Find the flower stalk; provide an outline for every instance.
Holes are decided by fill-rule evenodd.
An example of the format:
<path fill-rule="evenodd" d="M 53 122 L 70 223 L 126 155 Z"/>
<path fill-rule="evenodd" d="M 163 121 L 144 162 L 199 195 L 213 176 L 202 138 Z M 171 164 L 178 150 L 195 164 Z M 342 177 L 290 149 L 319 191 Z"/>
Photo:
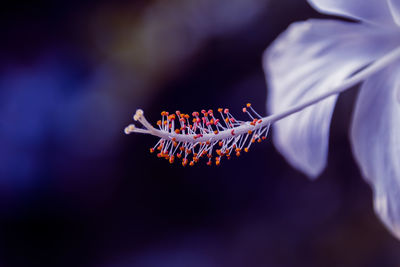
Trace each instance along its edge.
<path fill-rule="evenodd" d="M 271 124 L 284 118 L 292 114 L 296 113 L 325 99 L 331 96 L 339 94 L 349 89 L 359 83 L 363 81 L 370 76 L 379 71 L 400 58 L 400 47 L 396 48 L 379 59 L 375 61 L 365 68 L 352 76 L 339 85 L 333 88 L 329 91 L 304 103 L 300 104 L 280 113 L 271 115 L 265 118 L 263 118 Z"/>
<path fill-rule="evenodd" d="M 219 118 L 214 114 L 213 110 L 202 110 L 201 113 L 193 111 L 192 116 L 176 111 L 174 115 L 164 111 L 161 113 L 162 119 L 157 122 L 158 129 L 154 128 L 145 118 L 143 110 L 138 109 L 134 116 L 134 120 L 142 124 L 143 128 L 138 128 L 132 124 L 128 126 L 124 129 L 125 134 L 136 133 L 149 134 L 161 138 L 154 147 L 149 150 L 153 153 L 158 150 L 158 157 L 167 159 L 172 164 L 176 158 L 182 159 L 182 166 L 188 165 L 193 166 L 202 157 L 208 157 L 207 165 L 211 165 L 215 153 L 215 164 L 219 165 L 224 156 L 229 159 L 233 154 L 239 157 L 242 151 L 248 152 L 251 145 L 256 142 L 260 142 L 266 139 L 269 131 L 270 125 L 286 117 L 298 112 L 323 100 L 347 90 L 366 79 L 366 78 L 382 69 L 394 61 L 400 58 L 400 47 L 399 47 L 372 63 L 349 78 L 339 85 L 334 87 L 327 92 L 306 102 L 293 107 L 283 112 L 265 117 L 262 117 L 252 108 L 250 102 L 241 110 L 248 115 L 251 120 L 247 121 L 240 121 L 235 119 L 228 109 L 218 108 Z"/>

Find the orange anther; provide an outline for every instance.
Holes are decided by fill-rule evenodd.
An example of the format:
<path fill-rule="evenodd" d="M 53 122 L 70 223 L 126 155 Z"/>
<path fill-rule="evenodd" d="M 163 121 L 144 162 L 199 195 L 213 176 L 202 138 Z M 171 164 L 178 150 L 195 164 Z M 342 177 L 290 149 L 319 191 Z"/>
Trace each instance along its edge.
<path fill-rule="evenodd" d="M 236 156 L 239 157 L 240 156 L 240 152 L 236 152 Z"/>
<path fill-rule="evenodd" d="M 246 106 L 249 108 L 251 105 L 251 103 L 247 103 Z"/>
<path fill-rule="evenodd" d="M 150 148 L 150 153 L 154 153 L 154 149 L 152 148 Z"/>
<path fill-rule="evenodd" d="M 222 112 L 224 110 L 222 108 L 218 108 L 218 112 Z"/>
<path fill-rule="evenodd" d="M 254 143 L 255 143 L 255 138 L 252 138 L 251 142 Z"/>
<path fill-rule="evenodd" d="M 214 134 L 218 134 L 219 132 L 220 131 L 216 130 L 215 129 Z"/>
<path fill-rule="evenodd" d="M 211 166 L 212 163 L 210 159 L 207 163 L 208 166 Z"/>
<path fill-rule="evenodd" d="M 221 140 L 219 143 L 220 148 L 221 147 L 223 146 L 223 142 Z"/>
<path fill-rule="evenodd" d="M 220 161 L 218 160 L 215 162 L 216 166 L 219 166 L 220 165 Z"/>
<path fill-rule="evenodd" d="M 243 150 L 247 153 L 249 150 L 250 149 L 246 148 Z"/>
<path fill-rule="evenodd" d="M 180 153 L 178 153 L 177 156 L 179 159 L 181 158 L 182 154 Z"/>
<path fill-rule="evenodd" d="M 175 133 L 178 134 L 180 133 L 180 130 L 179 129 L 175 129 Z"/>
<path fill-rule="evenodd" d="M 262 140 L 265 140 L 267 138 L 264 136 L 263 135 Z"/>
<path fill-rule="evenodd" d="M 259 138 L 257 140 L 258 143 L 261 143 L 262 140 Z"/>
<path fill-rule="evenodd" d="M 171 156 L 169 159 L 169 163 L 171 163 L 171 165 L 174 161 L 174 156 Z"/>
<path fill-rule="evenodd" d="M 158 120 L 157 123 L 158 126 L 161 126 L 162 124 L 161 120 Z"/>
<path fill-rule="evenodd" d="M 252 133 L 251 129 L 250 131 L 249 129 L 248 134 L 251 135 Z"/>
<path fill-rule="evenodd" d="M 190 166 L 194 166 L 194 162 L 192 160 L 189 164 Z"/>

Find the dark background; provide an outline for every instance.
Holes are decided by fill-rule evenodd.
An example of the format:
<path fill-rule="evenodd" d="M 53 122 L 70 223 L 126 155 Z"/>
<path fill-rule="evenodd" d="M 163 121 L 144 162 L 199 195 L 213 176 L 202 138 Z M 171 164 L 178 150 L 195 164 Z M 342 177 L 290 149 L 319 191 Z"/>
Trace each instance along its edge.
<path fill-rule="evenodd" d="M 261 65 L 261 57 L 265 48 L 292 22 L 309 18 L 325 18 L 313 10 L 304 0 L 156 0 L 149 1 L 8 1 L 1 7 L 0 97 L 0 266 L 137 266 L 141 267 L 228 266 L 400 266 L 400 242 L 390 235 L 373 212 L 371 190 L 363 180 L 351 154 L 347 134 L 356 89 L 340 97 L 332 125 L 328 167 L 318 180 L 312 182 L 289 166 L 269 142 L 258 144 L 247 155 L 224 162 L 218 168 L 200 164 L 192 168 L 182 168 L 179 164 L 171 165 L 147 152 L 158 141 L 150 136 L 123 134 L 123 128 L 130 123 L 136 108 L 143 108 L 148 119 L 154 123 L 162 110 L 189 112 L 206 108 L 228 107 L 241 118 L 241 107 L 249 101 L 264 116 L 267 90 Z"/>

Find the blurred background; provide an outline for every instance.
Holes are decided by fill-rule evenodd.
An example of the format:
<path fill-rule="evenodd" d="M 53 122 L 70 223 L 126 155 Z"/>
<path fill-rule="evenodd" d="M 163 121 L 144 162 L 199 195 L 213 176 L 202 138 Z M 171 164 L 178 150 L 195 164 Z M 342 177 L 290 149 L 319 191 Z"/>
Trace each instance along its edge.
<path fill-rule="evenodd" d="M 123 134 L 123 128 L 131 122 L 136 108 L 143 108 L 148 119 L 154 123 L 162 110 L 190 112 L 202 109 L 227 107 L 240 118 L 242 105 L 249 102 L 264 116 L 267 90 L 261 65 L 261 57 L 265 48 L 292 22 L 309 18 L 323 18 L 303 0 L 241 0 L 65 1 L 5 1 L 0 11 L 0 27 L 2 35 L 0 59 L 0 266 L 200 267 L 273 266 L 400 266 L 400 242 L 390 235 L 372 211 L 372 192 L 362 178 L 350 152 L 347 131 L 356 89 L 341 96 L 334 117 L 331 135 L 328 168 L 318 180 L 312 182 L 289 166 L 269 142 L 256 145 L 249 154 L 222 163 L 221 167 L 209 167 L 202 163 L 192 168 L 182 168 L 179 164 L 171 165 L 148 152 L 157 140 L 149 136 Z"/>

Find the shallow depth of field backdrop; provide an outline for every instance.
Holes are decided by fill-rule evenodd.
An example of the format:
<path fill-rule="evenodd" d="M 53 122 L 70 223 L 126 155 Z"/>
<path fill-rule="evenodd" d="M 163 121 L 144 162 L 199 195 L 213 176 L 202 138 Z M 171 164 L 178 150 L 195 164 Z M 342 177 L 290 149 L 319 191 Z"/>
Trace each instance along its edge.
<path fill-rule="evenodd" d="M 341 96 L 333 120 L 328 168 L 317 181 L 312 182 L 289 166 L 268 141 L 255 145 L 247 155 L 223 161 L 220 167 L 209 167 L 202 163 L 192 168 L 183 168 L 178 164 L 173 165 L 150 154 L 149 149 L 158 139 L 148 136 L 123 134 L 123 128 L 130 123 L 136 108 L 143 108 L 148 119 L 156 123 L 162 110 L 190 112 L 204 108 L 227 107 L 240 118 L 242 105 L 250 101 L 259 113 L 265 116 L 267 91 L 261 64 L 262 51 L 292 22 L 309 18 L 322 18 L 303 0 L 168 0 L 138 1 L 9 1 L 1 6 L 0 26 L 2 35 L 0 57 L 0 266 L 128 266 L 149 267 L 252 266 L 400 266 L 400 242 L 393 238 L 373 213 L 371 190 L 361 177 L 352 157 L 348 142 L 347 129 L 356 89 Z"/>

